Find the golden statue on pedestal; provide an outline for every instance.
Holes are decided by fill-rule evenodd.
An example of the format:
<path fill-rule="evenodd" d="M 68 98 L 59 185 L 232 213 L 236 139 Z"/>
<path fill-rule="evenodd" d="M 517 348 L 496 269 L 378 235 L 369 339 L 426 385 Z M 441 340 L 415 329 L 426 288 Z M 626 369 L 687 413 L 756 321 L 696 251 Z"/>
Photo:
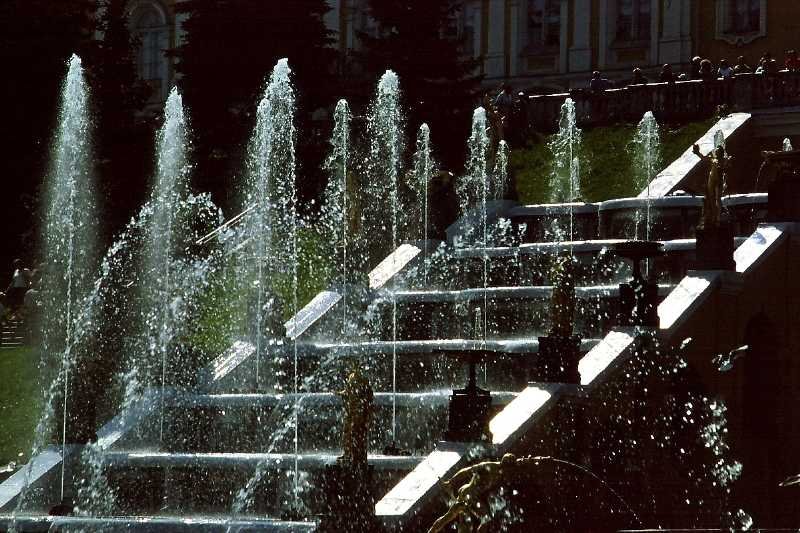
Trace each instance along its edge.
<path fill-rule="evenodd" d="M 710 164 L 709 174 L 706 183 L 703 205 L 703 213 L 702 228 L 716 228 L 720 226 L 723 188 L 725 180 L 725 174 L 730 166 L 730 157 L 726 155 L 725 147 L 721 145 L 714 148 L 709 155 L 702 155 L 699 147 L 696 143 L 693 147 L 693 153 L 703 161 L 708 161 Z"/>
<path fill-rule="evenodd" d="M 573 332 L 575 301 L 575 292 L 573 270 L 573 258 L 565 251 L 560 253 L 554 264 L 552 271 L 553 292 L 552 292 L 550 309 L 551 325 L 549 333 L 550 337 L 570 337 Z"/>
<path fill-rule="evenodd" d="M 343 455 L 337 460 L 340 462 L 366 468 L 367 462 L 368 440 L 369 429 L 373 408 L 373 391 L 368 380 L 363 375 L 355 365 L 347 378 L 344 389 L 335 393 L 342 398 L 345 410 L 344 424 L 342 440 Z"/>

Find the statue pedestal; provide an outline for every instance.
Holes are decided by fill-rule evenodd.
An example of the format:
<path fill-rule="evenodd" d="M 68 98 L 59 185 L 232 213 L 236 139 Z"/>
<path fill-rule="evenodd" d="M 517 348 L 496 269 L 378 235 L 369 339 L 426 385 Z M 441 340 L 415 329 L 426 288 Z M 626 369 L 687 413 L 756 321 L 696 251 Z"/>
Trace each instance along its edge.
<path fill-rule="evenodd" d="M 476 350 L 455 354 L 448 354 L 466 360 L 468 367 L 467 383 L 465 388 L 453 390 L 450 400 L 449 409 L 448 428 L 444 436 L 447 441 L 466 442 L 491 441 L 491 433 L 488 426 L 491 406 L 491 395 L 489 391 L 477 387 L 476 366 L 480 361 L 492 356 L 492 351 Z"/>
<path fill-rule="evenodd" d="M 489 391 L 470 385 L 463 389 L 455 389 L 450 397 L 448 427 L 445 433 L 445 440 L 461 442 L 475 442 L 487 440 L 491 441 L 491 433 L 488 428 L 491 404 L 491 395 Z"/>
<path fill-rule="evenodd" d="M 657 312 L 658 300 L 658 284 L 640 279 L 635 279 L 628 283 L 622 283 L 619 287 L 619 303 L 618 326 L 633 326 L 656 327 L 660 326 Z"/>
<path fill-rule="evenodd" d="M 658 285 L 643 278 L 641 265 L 645 260 L 662 255 L 663 244 L 653 241 L 627 241 L 616 245 L 615 250 L 618 255 L 631 260 L 633 268 L 632 281 L 619 285 L 619 303 L 618 326 L 639 326 L 656 328 L 660 325 L 657 311 L 658 303 Z"/>
<path fill-rule="evenodd" d="M 768 193 L 768 221 L 773 222 L 800 222 L 800 178 L 789 174 L 780 176 L 769 186 Z"/>
<path fill-rule="evenodd" d="M 529 381 L 540 382 L 551 382 L 580 384 L 580 375 L 578 371 L 578 363 L 580 359 L 580 349 L 581 337 L 576 335 L 568 336 L 551 336 L 539 337 L 539 351 L 531 366 L 529 374 Z"/>
<path fill-rule="evenodd" d="M 375 516 L 375 499 L 372 493 L 374 467 L 366 464 L 354 464 L 346 462 L 337 462 L 336 464 L 326 465 L 322 477 L 320 487 L 323 492 L 324 511 L 316 531 L 324 533 L 365 533 L 378 532 L 382 530 Z"/>
<path fill-rule="evenodd" d="M 734 234 L 732 224 L 722 224 L 718 227 L 706 228 L 698 228 L 696 231 L 696 260 L 694 268 L 698 270 L 735 270 L 735 262 L 733 257 L 734 249 Z"/>

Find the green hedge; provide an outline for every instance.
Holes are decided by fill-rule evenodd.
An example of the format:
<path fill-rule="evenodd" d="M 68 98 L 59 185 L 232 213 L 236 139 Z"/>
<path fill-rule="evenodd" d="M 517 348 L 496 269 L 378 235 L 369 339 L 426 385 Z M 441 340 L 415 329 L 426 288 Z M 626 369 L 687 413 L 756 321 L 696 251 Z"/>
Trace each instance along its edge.
<path fill-rule="evenodd" d="M 623 197 L 636 196 L 640 191 L 636 184 L 636 173 L 633 167 L 632 143 L 636 128 L 633 124 L 588 130 L 583 133 L 583 147 L 581 159 L 581 196 L 585 201 L 594 202 Z M 525 148 L 512 150 L 509 159 L 509 173 L 514 177 L 520 202 L 524 204 L 546 203 L 548 199 L 548 183 L 551 170 L 552 156 L 547 145 L 548 137 L 540 137 L 531 140 Z M 664 168 L 678 157 L 713 126 L 715 118 L 671 128 L 662 126 L 662 159 Z"/>

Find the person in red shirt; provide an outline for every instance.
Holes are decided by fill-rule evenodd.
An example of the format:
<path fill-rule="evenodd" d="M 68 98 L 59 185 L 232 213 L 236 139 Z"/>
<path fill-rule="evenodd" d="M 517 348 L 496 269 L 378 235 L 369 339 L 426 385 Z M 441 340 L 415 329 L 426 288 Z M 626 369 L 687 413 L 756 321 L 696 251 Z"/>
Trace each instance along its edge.
<path fill-rule="evenodd" d="M 784 66 L 787 70 L 792 71 L 800 71 L 800 59 L 796 50 L 787 50 L 785 54 L 785 61 Z"/>

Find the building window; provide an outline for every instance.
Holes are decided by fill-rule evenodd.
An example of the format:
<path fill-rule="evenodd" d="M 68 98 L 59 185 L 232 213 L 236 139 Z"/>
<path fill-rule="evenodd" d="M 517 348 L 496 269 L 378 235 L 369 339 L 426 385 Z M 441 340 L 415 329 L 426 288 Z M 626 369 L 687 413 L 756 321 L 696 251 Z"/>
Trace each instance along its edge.
<path fill-rule="evenodd" d="M 716 38 L 732 44 L 739 45 L 746 44 L 766 35 L 766 8 L 767 0 L 716 0 Z"/>
<path fill-rule="evenodd" d="M 166 96 L 168 77 L 168 65 L 165 52 L 169 45 L 169 29 L 164 11 L 155 2 L 143 2 L 136 5 L 131 14 L 131 23 L 132 33 L 138 41 L 139 45 L 137 57 L 137 70 L 139 78 L 145 81 L 153 88 L 154 96 L 159 95 L 163 100 Z"/>
<path fill-rule="evenodd" d="M 447 26 L 444 32 L 444 38 L 457 41 L 462 54 L 468 57 L 473 57 L 477 56 L 475 38 L 476 35 L 475 24 L 477 13 L 471 6 L 457 3 L 451 11 Z"/>
<path fill-rule="evenodd" d="M 617 0 L 617 4 L 616 31 L 615 40 L 623 42 L 628 41 L 641 41 L 650 39 L 651 15 L 651 7 L 650 0 Z"/>
<path fill-rule="evenodd" d="M 729 0 L 727 15 L 725 22 L 725 32 L 733 34 L 744 34 L 758 31 L 760 26 L 760 22 L 761 0 Z"/>
<path fill-rule="evenodd" d="M 560 43 L 561 16 L 560 9 L 560 0 L 527 0 L 526 29 L 527 27 L 527 51 L 534 52 L 539 49 L 548 48 L 558 48 Z"/>

